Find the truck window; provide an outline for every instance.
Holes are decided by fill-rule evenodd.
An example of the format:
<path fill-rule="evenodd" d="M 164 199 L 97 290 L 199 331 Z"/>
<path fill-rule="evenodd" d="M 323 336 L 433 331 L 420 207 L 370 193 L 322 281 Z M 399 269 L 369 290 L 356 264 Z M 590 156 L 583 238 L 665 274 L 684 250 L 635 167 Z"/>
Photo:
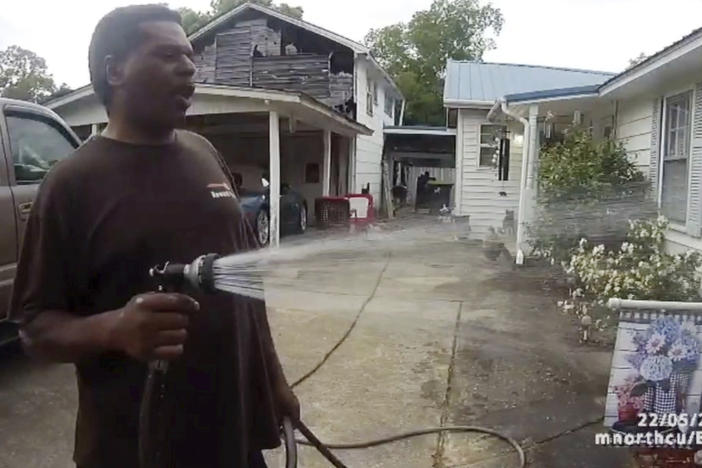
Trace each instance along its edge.
<path fill-rule="evenodd" d="M 40 117 L 27 114 L 11 114 L 6 117 L 8 127 L 16 184 L 35 184 L 40 182 L 52 166 L 72 153 L 76 145 L 61 131 L 47 120 Z"/>

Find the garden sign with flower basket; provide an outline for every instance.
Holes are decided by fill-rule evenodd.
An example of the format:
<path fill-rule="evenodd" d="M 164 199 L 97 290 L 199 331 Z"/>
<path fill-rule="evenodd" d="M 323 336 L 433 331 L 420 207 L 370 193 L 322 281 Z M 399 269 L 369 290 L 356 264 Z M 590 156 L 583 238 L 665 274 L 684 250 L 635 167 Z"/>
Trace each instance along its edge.
<path fill-rule="evenodd" d="M 702 348 L 702 304 L 696 303 L 687 304 L 628 300 L 624 301 L 615 299 L 609 303 L 619 310 L 619 325 L 613 358 L 605 414 L 605 426 L 610 427 L 616 432 L 640 432 L 644 429 L 658 432 L 673 431 L 685 432 L 700 429 L 689 427 L 693 415 L 698 415 L 702 412 L 700 406 L 702 391 L 702 370 L 700 359 Z M 651 418 L 657 419 L 660 424 L 650 426 Z M 642 418 L 648 419 L 648 426 L 641 427 Z M 702 427 L 702 418 L 696 424 Z M 691 449 L 686 446 L 679 449 Z"/>

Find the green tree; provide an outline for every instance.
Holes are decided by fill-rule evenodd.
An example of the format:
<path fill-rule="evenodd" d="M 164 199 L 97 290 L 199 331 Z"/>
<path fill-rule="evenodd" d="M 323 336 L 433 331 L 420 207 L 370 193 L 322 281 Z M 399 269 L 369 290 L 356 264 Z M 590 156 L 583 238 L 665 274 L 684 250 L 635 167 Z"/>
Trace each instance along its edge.
<path fill-rule="evenodd" d="M 273 3 L 273 0 L 211 0 L 209 12 L 201 12 L 185 7 L 178 9 L 181 15 L 184 29 L 189 34 L 193 33 L 213 19 L 230 11 L 246 3 L 253 3 L 277 10 L 284 14 L 298 19 L 302 18 L 304 11 L 302 7 L 297 7 L 284 3 L 277 5 Z"/>
<path fill-rule="evenodd" d="M 186 7 L 183 7 L 178 9 L 182 19 L 182 25 L 187 34 L 194 32 L 206 24 L 211 20 L 211 16 L 209 13 L 196 11 Z"/>
<path fill-rule="evenodd" d="M 13 45 L 0 52 L 0 96 L 37 102 L 54 93 L 57 88 L 52 76 L 48 72 L 45 60 L 29 50 Z"/>
<path fill-rule="evenodd" d="M 443 124 L 444 119 L 442 79 L 448 59 L 463 60 L 481 60 L 485 52 L 496 47 L 491 33 L 499 34 L 503 24 L 502 12 L 490 4 L 481 5 L 478 0 L 434 0 L 429 9 L 416 12 L 409 23 L 400 23 L 369 31 L 364 41 L 371 49 L 373 55 L 395 80 L 407 99 L 406 122 L 413 123 Z"/>
<path fill-rule="evenodd" d="M 628 69 L 633 67 L 641 63 L 647 59 L 649 57 L 644 53 L 642 52 L 635 58 L 629 60 L 629 64 L 627 68 Z"/>

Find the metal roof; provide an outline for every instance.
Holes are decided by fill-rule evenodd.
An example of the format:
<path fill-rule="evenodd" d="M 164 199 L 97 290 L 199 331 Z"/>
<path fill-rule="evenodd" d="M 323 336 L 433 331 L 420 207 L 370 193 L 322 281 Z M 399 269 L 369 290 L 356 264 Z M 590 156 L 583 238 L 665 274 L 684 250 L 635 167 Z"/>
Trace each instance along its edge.
<path fill-rule="evenodd" d="M 475 105 L 484 104 L 489 105 L 508 95 L 521 94 L 546 90 L 567 89 L 599 85 L 616 75 L 612 73 L 585 70 L 514 64 L 457 61 L 449 60 L 447 67 L 444 95 L 444 102 L 449 105 Z"/>

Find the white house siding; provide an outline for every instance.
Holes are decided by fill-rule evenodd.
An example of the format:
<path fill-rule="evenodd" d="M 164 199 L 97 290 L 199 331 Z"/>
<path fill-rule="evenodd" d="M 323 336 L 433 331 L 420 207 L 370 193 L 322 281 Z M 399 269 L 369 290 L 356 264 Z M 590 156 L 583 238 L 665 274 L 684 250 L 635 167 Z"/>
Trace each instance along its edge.
<path fill-rule="evenodd" d="M 457 176 L 460 194 L 457 198 L 457 216 L 470 216 L 470 227 L 477 238 L 483 238 L 490 228 L 501 229 L 507 210 L 514 211 L 516 220 L 518 215 L 522 157 L 522 146 L 515 143 L 515 136 L 523 134 L 523 126 L 518 122 L 510 122 L 509 127 L 511 143 L 509 181 L 497 181 L 497 170 L 492 168 L 479 168 L 479 141 L 480 125 L 487 122 L 487 110 L 460 110 L 457 151 Z M 505 192 L 507 196 L 501 196 L 499 192 Z"/>
<path fill-rule="evenodd" d="M 634 99 L 621 101 L 617 103 L 616 139 L 623 144 L 631 161 L 645 174 L 648 174 L 648 168 L 650 164 L 651 147 L 652 116 L 654 105 L 654 100 L 650 97 L 639 97 Z"/>
<path fill-rule="evenodd" d="M 373 135 L 368 136 L 362 135 L 356 137 L 355 172 L 353 191 L 360 193 L 361 189 L 370 183 L 370 192 L 378 206 L 380 202 L 381 190 L 381 165 L 383 153 L 384 139 L 383 129 L 385 125 L 393 125 L 394 121 L 392 116 L 385 115 L 384 104 L 387 83 L 376 75 L 371 75 L 378 88 L 378 100 L 373 109 L 373 116 L 368 115 L 366 100 L 368 72 L 373 73 L 373 66 L 363 59 L 358 59 L 356 63 L 356 83 L 357 121 L 374 131 Z"/>
<path fill-rule="evenodd" d="M 659 87 L 654 94 L 625 99 L 618 102 L 617 125 L 617 138 L 621 140 L 638 165 L 646 175 L 659 172 L 660 162 L 660 152 L 651 150 L 655 138 L 660 138 L 662 121 L 653 114 L 664 97 L 695 88 L 693 95 L 693 139 L 696 129 L 702 129 L 702 120 L 701 103 L 698 95 L 702 90 L 702 74 L 687 76 L 687 84 L 671 83 Z M 688 221 L 686 226 L 677 226 L 666 233 L 666 247 L 670 253 L 682 253 L 691 249 L 702 251 L 702 238 L 699 234 L 700 204 L 690 191 L 688 192 Z M 699 187 L 702 176 L 700 156 L 693 150 L 690 155 L 690 187 Z M 655 196 L 659 196 L 659 187 L 654 185 Z"/>

